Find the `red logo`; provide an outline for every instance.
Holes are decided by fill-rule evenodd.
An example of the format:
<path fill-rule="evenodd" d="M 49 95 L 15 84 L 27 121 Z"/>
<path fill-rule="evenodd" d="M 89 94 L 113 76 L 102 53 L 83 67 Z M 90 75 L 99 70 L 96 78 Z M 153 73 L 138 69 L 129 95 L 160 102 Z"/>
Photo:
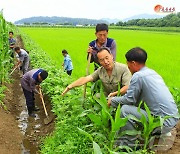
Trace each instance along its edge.
<path fill-rule="evenodd" d="M 155 12 L 159 13 L 162 7 L 162 6 L 158 4 L 158 5 L 155 6 L 154 9 Z"/>
<path fill-rule="evenodd" d="M 157 4 L 159 5 L 157 5 L 154 7 L 154 11 L 157 13 L 171 13 L 175 12 L 175 7 L 165 7 L 161 5 Z"/>

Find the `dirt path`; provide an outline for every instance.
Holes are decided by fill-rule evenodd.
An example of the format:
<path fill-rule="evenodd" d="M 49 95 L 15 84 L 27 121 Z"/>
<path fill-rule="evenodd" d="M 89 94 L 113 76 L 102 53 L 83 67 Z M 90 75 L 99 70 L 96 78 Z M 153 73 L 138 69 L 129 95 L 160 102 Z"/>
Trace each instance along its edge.
<path fill-rule="evenodd" d="M 6 111 L 2 108 L 0 108 L 0 154 L 4 154 L 8 153 L 9 154 L 15 154 L 13 153 L 19 154 L 21 151 L 21 145 L 23 137 L 23 136 L 20 131 L 18 127 L 18 123 L 15 119 L 14 115 L 11 113 L 11 109 L 9 108 L 10 104 L 12 101 L 13 100 L 12 85 L 10 85 L 8 86 L 8 90 L 6 93 L 6 98 L 4 99 L 4 103 L 8 108 L 8 110 Z M 8 97 L 7 95 L 8 93 Z"/>
<path fill-rule="evenodd" d="M 8 107 L 6 112 L 0 105 L 0 154 L 34 154 L 38 153 L 39 147 L 41 143 L 41 138 L 44 137 L 52 132 L 54 128 L 54 119 L 50 124 L 46 125 L 44 124 L 44 120 L 45 116 L 42 104 L 40 99 L 37 95 L 35 101 L 36 105 L 40 108 L 40 111 L 35 112 L 36 116 L 36 118 L 29 117 L 27 113 L 27 109 L 26 107 L 25 100 L 20 83 L 20 74 L 18 70 L 17 70 L 12 74 L 13 82 L 11 83 L 6 85 L 7 89 L 5 93 L 5 99 L 3 100 L 4 104 Z M 47 109 L 47 111 L 52 117 L 51 107 L 50 103 L 47 97 L 45 95 L 44 98 Z M 18 41 L 18 45 L 21 47 L 24 47 L 20 36 L 17 37 Z"/>

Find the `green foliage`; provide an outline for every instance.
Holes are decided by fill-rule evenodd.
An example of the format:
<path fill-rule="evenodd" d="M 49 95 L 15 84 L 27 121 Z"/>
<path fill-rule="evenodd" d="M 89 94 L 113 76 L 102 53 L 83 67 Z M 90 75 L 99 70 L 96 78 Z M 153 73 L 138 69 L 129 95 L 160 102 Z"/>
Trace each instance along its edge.
<path fill-rule="evenodd" d="M 94 154 L 102 154 L 101 150 L 99 146 L 95 141 L 94 143 L 92 136 L 90 134 L 79 128 L 78 129 L 80 132 L 81 133 L 89 138 L 93 143 Z"/>
<path fill-rule="evenodd" d="M 143 149 L 146 150 L 148 145 L 152 138 L 151 133 L 152 135 L 152 132 L 156 129 L 154 128 L 158 128 L 160 127 L 162 129 L 164 121 L 165 120 L 168 118 L 170 118 L 170 116 L 161 117 L 159 116 L 156 117 L 152 115 L 148 107 L 145 103 L 141 102 L 138 107 L 138 111 L 141 115 L 141 117 L 142 118 L 138 119 L 135 117 L 131 115 L 129 115 L 129 119 L 133 120 L 139 123 L 143 126 L 141 131 L 141 128 L 140 127 L 141 132 L 140 133 L 141 136 L 144 141 L 144 145 Z M 147 114 L 147 119 L 146 117 L 141 111 L 141 109 L 142 103 L 143 103 L 145 110 Z"/>
<path fill-rule="evenodd" d="M 8 73 L 12 65 L 10 62 L 11 59 L 10 56 L 11 51 L 9 50 L 8 35 L 8 29 L 9 29 L 11 25 L 8 25 L 8 24 L 3 17 L 3 11 L 0 11 L 0 103 L 2 107 L 3 107 L 6 111 L 7 109 L 5 105 L 2 101 L 3 98 L 5 97 L 4 92 L 4 91 L 6 88 L 4 85 L 5 82 L 8 81 L 9 77 Z"/>
<path fill-rule="evenodd" d="M 8 36 L 8 25 L 4 18 L 3 19 L 3 14 L 1 10 L 0 15 L 0 84 L 4 83 L 7 80 L 8 76 L 8 71 L 9 71 L 11 66 L 10 63 L 10 52 L 12 51 L 9 51 Z"/>
<path fill-rule="evenodd" d="M 176 14 L 173 13 L 166 16 L 162 18 L 158 19 L 135 19 L 129 20 L 125 22 L 123 22 L 121 21 L 116 24 L 116 26 L 138 26 L 153 27 L 180 27 L 180 12 L 179 12 Z"/>
<path fill-rule="evenodd" d="M 111 114 L 110 108 L 108 108 L 107 103 L 106 97 L 105 96 L 103 92 L 102 86 L 101 85 L 100 94 L 100 99 L 99 99 L 95 96 L 94 95 L 94 99 L 101 105 L 102 109 L 101 113 L 104 113 L 100 115 L 102 116 L 100 117 L 102 118 L 98 117 L 99 122 L 101 120 L 103 125 L 104 124 L 105 124 L 104 126 L 104 130 L 105 128 L 106 130 L 108 126 L 108 122 L 110 119 L 111 125 L 109 133 L 108 130 L 107 131 L 108 137 L 107 135 L 110 144 L 109 145 L 109 149 L 112 150 L 113 150 L 114 141 L 117 133 L 117 131 L 119 131 L 121 127 L 125 126 L 126 122 L 127 122 L 128 118 L 120 118 L 120 112 L 121 114 L 120 108 L 120 104 L 118 107 L 115 114 L 115 120 Z"/>
<path fill-rule="evenodd" d="M 172 89 L 171 87 L 171 92 L 177 105 L 179 111 L 180 113 L 180 88 L 177 88 L 173 87 Z"/>
<path fill-rule="evenodd" d="M 2 107 L 6 110 L 7 110 L 7 108 L 5 104 L 2 102 L 4 101 L 2 101 L 5 96 L 4 92 L 6 89 L 6 87 L 4 86 L 0 86 L 0 103 Z"/>

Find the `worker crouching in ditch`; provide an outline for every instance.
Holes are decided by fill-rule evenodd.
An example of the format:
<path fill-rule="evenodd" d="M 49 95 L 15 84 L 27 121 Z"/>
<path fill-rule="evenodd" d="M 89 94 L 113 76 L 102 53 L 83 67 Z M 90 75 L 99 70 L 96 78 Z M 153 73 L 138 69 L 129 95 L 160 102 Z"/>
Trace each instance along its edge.
<path fill-rule="evenodd" d="M 168 88 L 165 84 L 161 76 L 159 75 L 153 70 L 145 66 L 145 64 L 147 57 L 147 52 L 142 49 L 138 47 L 130 49 L 126 54 L 127 63 L 130 70 L 133 75 L 128 89 L 126 94 L 120 97 L 113 97 L 108 100 L 108 106 L 112 106 L 116 108 L 120 103 L 121 107 L 121 117 L 124 118 L 130 115 L 134 115 L 137 119 L 141 119 L 143 113 L 148 123 L 149 119 L 148 118 L 148 114 L 145 109 L 140 109 L 141 114 L 138 112 L 137 107 L 141 101 L 144 101 L 148 107 L 151 113 L 155 117 L 159 117 L 157 116 L 163 117 L 168 116 L 171 118 L 166 119 L 163 124 L 162 129 L 159 130 L 160 138 L 164 139 L 164 143 L 155 149 L 158 150 L 161 146 L 163 150 L 170 148 L 173 144 L 172 140 L 174 140 L 176 135 L 176 129 L 175 127 L 178 121 L 178 111 L 177 106 L 173 98 L 173 97 Z M 118 145 L 126 146 L 135 147 L 135 140 L 138 139 L 134 136 L 127 135 L 120 137 L 117 141 Z M 127 130 L 135 130 L 135 128 L 139 124 L 131 119 L 129 119 L 125 126 L 121 128 L 120 132 Z"/>
<path fill-rule="evenodd" d="M 35 113 L 34 115 L 33 111 L 37 111 L 39 109 L 35 108 L 35 102 L 34 93 L 39 94 L 40 94 L 36 88 L 40 88 L 40 83 L 48 77 L 48 72 L 44 71 L 46 70 L 40 69 L 34 69 L 30 71 L 26 73 L 25 73 L 21 79 L 21 84 L 26 101 L 26 103 L 28 111 L 29 116 L 34 117 L 35 117 Z M 42 97 L 41 95 L 40 97 Z"/>

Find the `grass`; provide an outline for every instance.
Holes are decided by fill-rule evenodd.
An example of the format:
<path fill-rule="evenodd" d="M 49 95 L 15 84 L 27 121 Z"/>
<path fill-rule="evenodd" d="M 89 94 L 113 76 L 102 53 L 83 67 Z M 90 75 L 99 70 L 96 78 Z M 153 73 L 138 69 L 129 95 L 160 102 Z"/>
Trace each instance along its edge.
<path fill-rule="evenodd" d="M 134 30 L 124 30 L 110 29 L 109 33 L 109 37 L 114 38 L 117 44 L 117 61 L 119 62 L 126 63 L 125 56 L 124 56 L 127 51 L 132 48 L 138 46 L 143 48 L 147 51 L 148 55 L 147 66 L 155 70 L 162 76 L 166 83 L 170 87 L 180 87 L 180 81 L 179 76 L 180 64 L 179 66 L 180 58 L 180 47 L 177 42 L 180 42 L 180 33 L 165 32 L 167 33 L 161 32 L 155 32 Z M 63 61 L 63 57 L 61 54 L 61 49 L 67 49 L 72 59 L 74 67 L 73 74 L 74 77 L 77 78 L 85 75 L 87 62 L 86 57 L 86 53 L 88 44 L 91 40 L 95 39 L 94 29 L 62 28 L 19 28 L 26 33 L 42 47 L 44 51 L 46 51 L 51 57 L 51 58 L 55 60 L 58 68 L 60 69 Z M 93 65 L 91 65 L 91 72 L 93 72 Z"/>

